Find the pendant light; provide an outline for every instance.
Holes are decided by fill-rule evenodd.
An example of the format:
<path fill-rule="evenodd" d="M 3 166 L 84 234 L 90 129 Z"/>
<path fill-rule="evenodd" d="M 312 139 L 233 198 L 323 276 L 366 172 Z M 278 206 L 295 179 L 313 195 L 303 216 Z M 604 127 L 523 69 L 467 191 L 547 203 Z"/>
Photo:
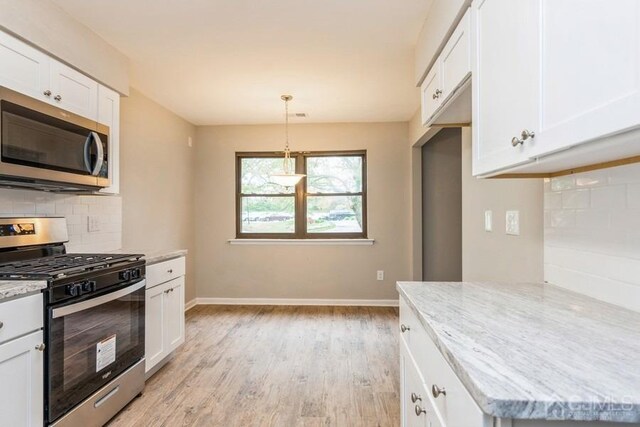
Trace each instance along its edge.
<path fill-rule="evenodd" d="M 283 173 L 273 174 L 269 177 L 271 182 L 277 184 L 287 187 L 295 186 L 306 175 L 302 174 L 296 174 L 293 169 L 292 171 L 289 144 L 289 131 L 288 129 L 289 121 L 288 102 L 294 98 L 290 95 L 282 95 L 281 98 L 285 103 L 285 145 L 283 167 Z"/>

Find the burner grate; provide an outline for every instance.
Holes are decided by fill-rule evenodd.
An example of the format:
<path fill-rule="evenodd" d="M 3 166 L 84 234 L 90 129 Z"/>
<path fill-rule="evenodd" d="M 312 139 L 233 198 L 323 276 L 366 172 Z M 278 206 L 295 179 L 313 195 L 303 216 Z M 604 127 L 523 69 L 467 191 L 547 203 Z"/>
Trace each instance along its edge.
<path fill-rule="evenodd" d="M 0 276 L 11 277 L 55 277 L 79 273 L 107 267 L 120 262 L 140 259 L 141 255 L 119 254 L 65 254 L 12 262 L 0 264 Z"/>

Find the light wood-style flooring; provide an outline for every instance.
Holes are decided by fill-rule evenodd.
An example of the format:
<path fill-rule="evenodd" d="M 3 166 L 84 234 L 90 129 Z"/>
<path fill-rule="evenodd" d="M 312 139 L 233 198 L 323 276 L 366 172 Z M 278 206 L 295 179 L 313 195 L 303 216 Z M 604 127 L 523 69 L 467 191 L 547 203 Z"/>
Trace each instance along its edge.
<path fill-rule="evenodd" d="M 228 306 L 198 306 L 187 312 L 186 341 L 169 364 L 148 380 L 144 394 L 132 402 L 110 423 L 109 427 L 138 426 L 218 426 L 222 427 L 277 426 L 344 426 L 351 427 L 398 426 L 400 417 L 399 398 L 398 311 L 394 308 L 348 307 Z"/>

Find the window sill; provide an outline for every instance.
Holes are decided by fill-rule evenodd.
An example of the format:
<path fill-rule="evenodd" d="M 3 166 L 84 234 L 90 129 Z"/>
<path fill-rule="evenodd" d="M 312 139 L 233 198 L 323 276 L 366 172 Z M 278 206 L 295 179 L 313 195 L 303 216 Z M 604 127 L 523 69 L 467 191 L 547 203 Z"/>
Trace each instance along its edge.
<path fill-rule="evenodd" d="M 364 246 L 373 245 L 375 241 L 374 239 L 247 239 L 229 239 L 228 242 L 232 245 L 292 245 L 315 246 L 331 245 L 360 246 Z"/>

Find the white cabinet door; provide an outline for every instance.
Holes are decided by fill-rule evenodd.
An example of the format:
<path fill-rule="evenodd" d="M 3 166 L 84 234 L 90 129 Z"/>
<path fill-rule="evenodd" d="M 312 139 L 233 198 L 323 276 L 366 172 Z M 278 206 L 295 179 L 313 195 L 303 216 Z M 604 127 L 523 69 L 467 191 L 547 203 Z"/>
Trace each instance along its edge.
<path fill-rule="evenodd" d="M 401 400 L 401 427 L 440 427 L 435 413 L 430 406 L 429 399 L 422 384 L 422 379 L 406 346 L 401 340 L 400 346 Z"/>
<path fill-rule="evenodd" d="M 99 84 L 98 91 L 98 122 L 109 127 L 109 150 L 108 169 L 111 182 L 111 186 L 100 191 L 104 193 L 119 194 L 119 153 L 120 119 L 120 95 L 116 92 Z"/>
<path fill-rule="evenodd" d="M 421 104 L 422 122 L 424 126 L 439 107 L 440 107 L 443 96 L 442 83 L 440 68 L 441 64 L 439 58 L 427 75 L 421 86 Z"/>
<path fill-rule="evenodd" d="M 43 372 L 44 360 L 42 351 L 35 348 L 44 342 L 42 331 L 38 331 L 0 345 L 0 411 L 0 425 L 4 426 L 27 427 L 43 425 L 43 385 L 44 381 Z"/>
<path fill-rule="evenodd" d="M 98 83 L 77 71 L 63 64 L 56 61 L 52 61 L 50 69 L 52 97 L 54 104 L 66 110 L 93 120 L 97 120 L 98 100 Z"/>
<path fill-rule="evenodd" d="M 530 161 L 531 139 L 514 147 L 511 142 L 514 137 L 518 138 L 524 129 L 534 131 L 539 121 L 539 86 L 540 76 L 538 58 L 536 54 L 539 50 L 539 26 L 540 0 L 475 0 L 472 4 L 472 26 L 473 40 L 472 61 L 473 119 L 473 175 L 481 175 Z"/>
<path fill-rule="evenodd" d="M 542 4 L 541 29 L 542 33 L 541 58 L 542 79 L 540 84 L 542 104 L 540 121 L 532 156 L 538 157 L 585 142 L 640 126 L 640 30 L 640 2 L 636 0 L 589 0 L 537 0 Z"/>
<path fill-rule="evenodd" d="M 471 24 L 470 11 L 467 11 L 458 25 L 456 29 L 445 46 L 440 56 L 442 81 L 442 98 L 445 99 L 469 77 L 471 73 Z"/>
<path fill-rule="evenodd" d="M 38 50 L 15 38 L 1 31 L 0 32 L 0 85 L 35 98 L 47 101 L 53 97 L 50 91 L 49 82 L 50 77 L 49 74 L 50 60 L 48 56 Z"/>
<path fill-rule="evenodd" d="M 165 304 L 166 286 L 158 286 L 146 290 L 145 295 L 145 369 L 146 373 L 154 366 L 164 358 L 166 346 L 164 336 L 165 312 L 164 308 Z"/>
<path fill-rule="evenodd" d="M 166 289 L 165 306 L 165 310 L 166 314 L 165 319 L 165 339 L 168 347 L 167 354 L 173 351 L 185 341 L 185 333 L 184 328 L 185 324 L 184 301 L 184 287 L 185 281 L 183 276 L 166 283 L 170 286 Z"/>

